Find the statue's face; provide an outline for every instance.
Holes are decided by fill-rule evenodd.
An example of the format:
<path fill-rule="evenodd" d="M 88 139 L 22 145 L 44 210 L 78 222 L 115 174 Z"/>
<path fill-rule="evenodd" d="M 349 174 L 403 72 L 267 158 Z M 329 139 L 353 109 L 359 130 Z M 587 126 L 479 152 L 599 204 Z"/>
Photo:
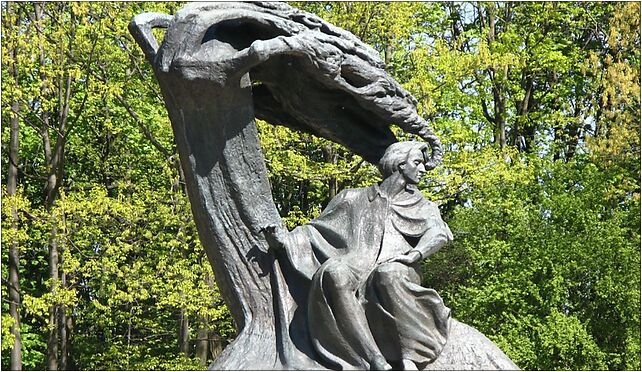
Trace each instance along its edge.
<path fill-rule="evenodd" d="M 412 149 L 407 156 L 406 162 L 399 166 L 400 172 L 408 184 L 418 184 L 421 179 L 426 173 L 426 169 L 424 161 L 424 157 L 422 151 L 418 149 Z"/>

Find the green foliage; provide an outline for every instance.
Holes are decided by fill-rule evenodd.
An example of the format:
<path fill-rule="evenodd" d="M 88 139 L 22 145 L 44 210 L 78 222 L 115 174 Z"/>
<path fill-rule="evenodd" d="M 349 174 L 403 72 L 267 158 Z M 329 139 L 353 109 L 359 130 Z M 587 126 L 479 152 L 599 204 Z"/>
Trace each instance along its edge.
<path fill-rule="evenodd" d="M 71 369 L 202 369 L 200 361 L 181 355 L 177 337 L 181 310 L 190 321 L 190 349 L 194 348 L 197 328 L 203 327 L 227 340 L 234 337 L 235 331 L 229 314 L 213 281 L 213 274 L 198 240 L 187 198 L 179 184 L 170 125 L 152 72 L 127 30 L 127 24 L 134 15 L 146 11 L 174 12 L 181 4 L 50 3 L 43 5 L 42 18 L 34 22 L 35 5 L 30 3 L 12 4 L 10 13 L 3 2 L 3 14 L 17 26 L 9 28 L 3 22 L 3 61 L 17 67 L 17 75 L 7 68 L 2 70 L 2 102 L 20 101 L 20 191 L 13 197 L 3 196 L 2 243 L 17 242 L 21 253 L 21 264 L 23 365 L 24 369 L 46 369 L 47 315 L 52 304 L 64 305 L 71 322 Z M 42 196 L 43 180 L 49 170 L 45 161 L 41 120 L 46 117 L 50 120 L 49 135 L 52 143 L 64 136 L 65 159 L 59 196 L 54 206 L 47 210 Z M 60 271 L 65 274 L 65 283 L 50 280 L 47 256 L 54 226 L 61 259 Z M 66 81 L 71 81 L 67 130 L 60 132 L 62 96 L 56 93 L 67 88 Z M 8 139 L 9 104 L 3 107 L 3 149 Z M 18 209 L 18 228 L 13 228 L 12 206 Z M 9 353 L 3 353 L 2 366 L 7 369 Z M 2 157 L 3 169 L 7 168 L 7 157 Z M 3 273 L 7 261 L 3 249 Z M 3 346 L 12 344 L 3 336 Z M 8 307 L 3 301 L 3 316 Z"/>
<path fill-rule="evenodd" d="M 420 113 L 427 117 L 447 147 L 444 163 L 422 186 L 426 196 L 442 203 L 442 212 L 456 235 L 454 244 L 425 262 L 425 284 L 440 290 L 457 318 L 475 326 L 494 340 L 521 368 L 532 369 L 638 369 L 640 365 L 640 205 L 639 4 L 555 3 L 402 3 L 296 3 L 361 36 L 383 54 L 389 69 L 418 99 Z M 504 132 L 505 144 L 497 133 Z"/>
<path fill-rule="evenodd" d="M 46 342 L 44 339 L 43 334 L 39 329 L 35 328 L 29 323 L 23 322 L 21 325 L 21 333 L 23 357 L 23 369 L 28 370 L 37 370 L 42 368 L 41 366 L 45 364 L 46 356 Z"/>
<path fill-rule="evenodd" d="M 284 127 L 271 125 L 262 121 L 257 121 L 262 148 L 265 155 L 274 201 L 287 227 L 291 229 L 306 222 L 317 215 L 328 202 L 333 194 L 330 189 L 334 188 L 334 194 L 345 187 L 362 187 L 371 184 L 380 177 L 375 167 L 345 149 L 326 140 L 311 135 L 294 132 Z"/>
<path fill-rule="evenodd" d="M 388 70 L 419 100 L 419 110 L 445 144 L 445 162 L 420 185 L 425 195 L 441 204 L 442 213 L 455 235 L 455 243 L 425 261 L 425 284 L 438 290 L 458 320 L 473 325 L 497 343 L 522 369 L 640 369 L 640 3 L 553 3 L 315 2 L 294 4 L 352 32 L 380 52 Z M 236 330 L 213 279 L 214 275 L 199 243 L 178 170 L 171 129 L 153 72 L 125 28 L 133 15 L 146 11 L 176 12 L 180 3 L 46 3 L 42 18 L 36 21 L 34 3 L 2 4 L 2 146 L 8 145 L 12 101 L 20 102 L 20 169 L 18 194 L 2 199 L 2 246 L 15 242 L 20 246 L 22 365 L 27 370 L 46 368 L 47 311 L 54 304 L 64 305 L 71 320 L 72 369 L 189 370 L 203 368 L 198 359 L 181 354 L 178 338 L 182 312 L 189 319 L 190 349 L 194 349 L 197 330 L 202 327 L 230 342 Z M 380 179 L 376 168 L 343 148 L 324 139 L 257 122 L 276 206 L 289 229 L 313 219 L 336 193 L 345 188 L 367 186 Z M 64 133 L 65 151 L 60 194 L 51 209 L 46 208 L 43 192 L 48 171 L 41 120 L 46 116 L 52 122 L 47 132 L 54 143 Z M 47 258 L 53 226 L 61 254 L 65 283 L 51 281 Z M 8 368 L 11 322 L 5 297 L 2 301 L 2 368 Z M 64 112 L 64 89 L 70 86 L 67 132 L 56 131 Z M 7 249 L 2 250 L 2 273 L 7 273 Z M 4 181 L 9 158 L 1 157 Z"/>
<path fill-rule="evenodd" d="M 1 349 L 2 351 L 11 350 L 13 346 L 15 340 L 15 336 L 11 332 L 11 328 L 16 322 L 14 318 L 8 313 L 4 313 L 2 316 L 2 342 Z"/>
<path fill-rule="evenodd" d="M 621 200 L 617 209 L 608 204 L 609 181 L 592 163 L 579 159 L 569 163 L 533 159 L 528 167 L 501 162 L 490 170 L 493 186 L 481 187 L 464 195 L 467 206 L 457 206 L 449 223 L 455 234 L 454 253 L 456 263 L 448 262 L 451 252 L 445 251 L 427 264 L 428 281 L 444 287 L 442 292 L 455 311 L 455 316 L 471 323 L 497 342 L 521 367 L 528 369 L 618 369 L 629 368 L 639 362 L 639 353 L 629 349 L 639 338 L 640 317 L 631 314 L 639 314 L 640 259 L 639 240 L 639 200 Z"/>

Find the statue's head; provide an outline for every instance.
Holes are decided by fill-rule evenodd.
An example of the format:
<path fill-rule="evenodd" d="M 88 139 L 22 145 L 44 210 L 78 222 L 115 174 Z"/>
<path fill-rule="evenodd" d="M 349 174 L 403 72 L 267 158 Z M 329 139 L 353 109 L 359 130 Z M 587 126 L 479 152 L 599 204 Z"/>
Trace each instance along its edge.
<path fill-rule="evenodd" d="M 423 142 L 413 141 L 395 142 L 388 147 L 379 162 L 379 169 L 384 179 L 386 179 L 398 171 L 408 183 L 417 184 L 421 178 L 426 172 L 426 164 L 429 158 L 427 144 Z"/>

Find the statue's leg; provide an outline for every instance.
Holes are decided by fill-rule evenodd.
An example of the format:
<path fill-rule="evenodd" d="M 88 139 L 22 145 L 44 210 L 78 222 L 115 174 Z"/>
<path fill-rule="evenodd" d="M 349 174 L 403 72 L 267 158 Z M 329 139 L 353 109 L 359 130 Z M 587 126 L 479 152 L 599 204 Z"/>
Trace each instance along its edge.
<path fill-rule="evenodd" d="M 324 285 L 323 289 L 326 296 L 330 299 L 332 311 L 343 336 L 347 339 L 358 354 L 368 361 L 372 370 L 391 370 L 392 368 L 386 361 L 386 359 L 378 348 L 368 325 L 364 310 L 356 296 L 356 288 L 359 282 L 352 271 L 347 265 L 341 263 L 337 263 L 327 267 L 324 273 Z"/>
<path fill-rule="evenodd" d="M 414 307 L 414 299 L 407 291 L 405 282 L 411 282 L 415 284 L 420 284 L 420 277 L 406 265 L 399 263 L 387 263 L 377 267 L 373 273 L 372 283 L 375 287 L 378 299 L 381 305 L 390 314 L 394 317 L 394 322 L 388 326 L 393 326 L 400 344 L 400 352 L 402 366 L 404 370 L 418 370 L 417 366 L 413 360 L 409 357 L 409 350 L 407 350 L 406 339 L 411 332 L 420 332 L 421 328 L 414 330 L 409 330 L 405 323 L 413 312 L 421 311 L 422 309 Z"/>

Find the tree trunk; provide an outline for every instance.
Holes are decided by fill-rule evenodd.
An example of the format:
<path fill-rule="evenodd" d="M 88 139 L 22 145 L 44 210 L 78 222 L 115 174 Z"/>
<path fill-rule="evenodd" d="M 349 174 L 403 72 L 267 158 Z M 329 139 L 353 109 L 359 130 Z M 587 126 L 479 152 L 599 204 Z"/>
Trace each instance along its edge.
<path fill-rule="evenodd" d="M 208 358 L 215 359 L 222 350 L 220 346 L 215 350 L 216 346 L 212 341 L 212 336 L 214 332 L 210 330 L 210 320 L 208 316 L 201 316 L 200 319 L 198 331 L 198 338 L 196 348 L 196 355 L 199 359 L 200 364 L 203 366 L 207 366 Z M 215 287 L 215 281 L 212 275 L 210 275 L 209 271 L 206 271 L 204 280 L 209 288 L 213 290 Z M 216 350 L 216 354 L 209 356 L 210 352 L 214 353 Z"/>
<path fill-rule="evenodd" d="M 19 246 L 17 242 L 13 240 L 9 247 L 9 286 L 8 290 L 10 305 L 9 312 L 14 321 L 11 331 L 15 338 L 13 347 L 11 350 L 11 370 L 22 370 L 22 365 L 20 319 L 20 314 L 19 312 L 21 300 L 19 275 L 20 257 Z M 17 195 L 17 186 L 19 154 L 19 119 L 17 113 L 19 109 L 19 105 L 17 101 L 13 101 L 12 108 L 14 112 L 11 117 L 10 124 L 9 165 L 7 183 L 7 194 L 9 197 Z M 12 229 L 18 229 L 18 211 L 14 204 L 11 209 L 12 223 Z"/>
<path fill-rule="evenodd" d="M 47 342 L 47 370 L 58 370 L 58 330 L 59 322 L 58 322 L 60 306 L 55 303 L 49 306 L 49 317 L 48 324 L 49 330 Z M 49 242 L 49 259 L 50 277 L 52 280 L 50 290 L 54 295 L 57 291 L 59 282 L 58 269 L 59 265 L 58 248 L 57 242 L 56 240 L 57 230 L 54 226 L 50 232 L 51 234 Z"/>
<path fill-rule="evenodd" d="M 223 341 L 220 335 L 213 331 L 208 332 L 209 347 L 210 351 L 210 355 L 212 359 L 216 359 L 223 351 L 224 345 L 223 346 Z"/>
<path fill-rule="evenodd" d="M 574 120 L 567 124 L 565 131 L 566 136 L 565 141 L 566 141 L 565 148 L 565 161 L 568 162 L 575 156 L 579 142 L 579 141 L 582 136 L 582 128 L 581 123 L 584 122 L 582 116 L 583 106 L 580 98 L 577 98 L 576 106 L 575 107 L 573 116 Z"/>
<path fill-rule="evenodd" d="M 129 305 L 129 309 L 128 324 L 126 340 L 127 340 L 126 355 L 126 369 L 129 369 L 131 352 L 130 351 L 131 344 L 132 338 L 132 322 L 134 307 L 132 303 L 130 301 Z"/>
<path fill-rule="evenodd" d="M 50 62 L 48 62 L 44 44 L 40 42 L 39 47 L 39 70 L 41 81 L 41 87 L 40 99 L 42 103 L 51 98 L 55 98 L 59 105 L 57 119 L 44 107 L 41 113 L 41 133 L 45 162 L 47 166 L 47 173 L 44 191 L 44 207 L 50 214 L 52 227 L 50 231 L 49 244 L 49 261 L 51 286 L 50 291 L 55 295 L 60 287 L 61 277 L 60 269 L 59 234 L 57 223 L 51 215 L 54 211 L 63 177 L 64 158 L 67 130 L 67 123 L 69 111 L 72 79 L 70 74 L 61 75 L 59 81 L 58 92 L 54 91 L 53 79 L 48 76 L 45 71 Z M 49 308 L 47 351 L 47 369 L 52 370 L 57 370 L 61 361 L 63 368 L 67 367 L 67 355 L 59 356 L 59 336 L 62 338 L 64 353 L 69 353 L 68 336 L 66 327 L 67 319 L 60 304 L 54 301 Z M 42 33 L 46 31 L 42 22 L 45 14 L 43 3 L 34 3 L 34 10 L 37 30 Z M 53 144 L 50 135 L 51 127 L 55 122 L 54 130 L 57 135 Z M 65 358 L 64 362 L 58 359 Z"/>
<path fill-rule="evenodd" d="M 338 155 L 332 146 L 328 144 L 322 148 L 326 162 L 331 164 L 336 165 L 338 160 Z M 329 200 L 335 197 L 338 192 L 338 182 L 337 177 L 331 176 L 328 181 L 328 194 Z"/>
<path fill-rule="evenodd" d="M 499 80 L 497 76 L 497 71 L 493 68 L 488 68 L 488 74 L 492 83 L 492 88 L 494 104 L 494 118 L 495 132 L 494 139 L 495 143 L 499 145 L 500 149 L 506 147 L 506 133 L 505 104 L 503 94 L 503 85 Z M 487 39 L 489 45 L 495 41 L 496 37 L 496 11 L 495 4 L 491 3 L 487 5 L 488 32 Z"/>
<path fill-rule="evenodd" d="M 60 370 L 69 370 L 69 339 L 70 335 L 67 328 L 68 319 L 67 312 L 67 307 L 62 303 L 59 307 L 60 316 L 59 321 L 60 353 Z M 64 245 L 60 245 L 58 250 L 59 256 L 59 265 L 60 287 L 66 290 L 67 286 L 67 276 L 64 270 Z M 64 211 L 62 211 L 60 217 L 63 223 L 63 229 L 62 233 L 65 237 L 67 233 L 65 219 L 66 217 Z"/>
<path fill-rule="evenodd" d="M 20 257 L 18 244 L 15 242 L 11 242 L 9 249 L 9 302 L 10 300 L 9 312 L 14 322 L 11 328 L 11 332 L 14 337 L 14 341 L 10 356 L 11 363 L 10 366 L 11 370 L 22 370 L 22 356 L 21 349 L 22 345 L 20 328 L 21 324 L 20 314 L 21 296 L 20 291 L 19 268 L 19 261 Z M 12 228 L 18 229 L 17 221 L 18 215 L 16 208 L 12 206 Z M 8 191 L 8 196 L 15 195 L 15 184 L 12 191 Z M 9 181 L 13 176 L 9 176 Z M 8 190 L 12 189 L 8 185 Z"/>
<path fill-rule="evenodd" d="M 65 324 L 67 336 L 67 343 L 66 350 L 67 360 L 66 362 L 67 370 L 76 370 L 78 369 L 74 362 L 73 355 L 73 344 L 72 340 L 74 327 L 73 326 L 73 312 L 66 316 L 66 322 Z"/>
<path fill-rule="evenodd" d="M 505 107 L 504 100 L 502 96 L 502 85 L 495 80 L 493 83 L 494 87 L 493 88 L 494 99 L 495 113 L 494 117 L 495 119 L 495 141 L 499 146 L 500 148 L 504 148 L 506 145 L 506 130 Z"/>
<path fill-rule="evenodd" d="M 277 354 L 274 332 L 271 288 L 269 284 L 269 277 L 259 275 L 269 263 L 266 253 L 267 247 L 258 227 L 270 222 L 280 224 L 280 218 L 275 208 L 268 210 L 258 209 L 265 206 L 274 206 L 259 145 L 252 107 L 249 79 L 244 79 L 245 86 L 226 90 L 224 95 L 208 82 L 193 81 L 188 83 L 165 76 L 159 78 L 173 124 L 194 215 L 201 241 L 213 266 L 224 298 L 233 302 L 227 303 L 239 329 L 239 334 L 234 343 L 224 351 L 229 355 L 235 355 L 237 348 L 244 358 L 219 358 L 218 369 L 262 369 L 277 362 L 274 358 Z M 194 109 L 179 110 L 180 106 Z M 256 257 L 256 261 L 249 260 L 252 255 Z M 213 125 L 219 129 L 212 132 Z"/>
<path fill-rule="evenodd" d="M 55 304 L 51 304 L 48 311 L 49 315 L 48 323 L 49 331 L 47 341 L 47 370 L 58 370 L 58 314 L 59 306 Z M 50 289 L 51 293 L 56 293 L 58 285 L 58 259 L 57 244 L 54 238 L 50 240 L 49 247 L 49 258 L 50 276 L 53 280 Z M 55 234 L 56 230 L 54 227 L 50 233 Z"/>
<path fill-rule="evenodd" d="M 391 72 L 392 68 L 391 64 L 392 56 L 393 51 L 392 40 L 395 36 L 391 36 L 387 41 L 387 43 L 384 50 L 384 62 L 386 71 Z"/>
<path fill-rule="evenodd" d="M 211 75 L 207 78 L 186 79 L 184 75 L 190 68 L 164 71 L 162 67 L 154 66 L 172 124 L 193 213 L 200 239 L 215 273 L 221 291 L 239 330 L 236 340 L 225 349 L 212 366 L 217 369 L 260 369 L 285 367 L 279 356 L 285 349 L 277 350 L 274 305 L 269 273 L 275 259 L 267 254 L 267 244 L 261 230 L 266 223 L 280 224 L 281 220 L 273 202 L 254 118 L 251 83 L 247 74 L 237 76 L 222 85 L 212 81 L 217 75 Z M 142 25 L 132 21 L 130 28 L 148 57 L 157 50 L 158 45 L 147 27 L 168 25 L 169 17 L 151 14 Z M 235 53 L 231 45 L 221 45 L 210 57 L 216 59 L 218 53 Z M 200 28 L 203 24 L 195 23 L 193 27 Z"/>
<path fill-rule="evenodd" d="M 491 3 L 487 4 L 487 8 L 488 23 L 489 29 L 487 38 L 489 43 L 489 44 L 495 41 L 496 31 L 495 26 L 496 28 L 495 5 L 496 4 Z"/>
<path fill-rule="evenodd" d="M 214 269 L 221 290 L 239 330 L 236 340 L 225 349 L 214 365 L 215 369 L 259 369 L 284 367 L 278 356 L 274 323 L 274 315 L 270 277 L 262 274 L 272 265 L 273 258 L 266 254 L 267 244 L 259 228 L 267 223 L 280 224 L 281 220 L 272 200 L 263 157 L 260 148 L 257 129 L 254 120 L 251 89 L 247 75 L 233 87 L 220 88 L 208 81 L 198 80 L 187 81 L 177 76 L 157 72 L 176 138 L 194 217 L 202 244 Z"/>
<path fill-rule="evenodd" d="M 67 323 L 66 306 L 62 305 L 60 307 L 60 321 L 59 325 L 61 350 L 60 351 L 60 370 L 68 370 L 68 356 L 69 358 L 68 349 L 68 335 L 66 325 Z M 63 276 L 64 279 L 64 273 Z"/>
<path fill-rule="evenodd" d="M 57 164 L 53 163 L 56 155 L 52 154 L 51 142 L 49 136 L 50 116 L 48 111 L 44 110 L 41 114 L 42 123 L 41 132 L 45 161 L 48 173 L 44 193 L 45 207 L 50 213 L 54 204 L 58 187 L 57 172 L 55 168 Z M 58 370 L 58 335 L 59 331 L 58 327 L 59 323 L 60 306 L 54 303 L 49 306 L 47 349 L 47 370 Z M 53 226 L 50 231 L 49 244 L 49 257 L 48 262 L 50 270 L 50 276 L 51 282 L 50 291 L 55 294 L 59 284 L 59 264 L 56 222 L 52 221 Z M 40 75 L 42 87 L 41 93 L 41 97 L 47 97 L 49 90 L 49 81 L 45 72 L 46 60 L 44 46 L 41 42 L 39 46 L 40 52 L 39 61 Z M 34 3 L 34 9 L 36 22 L 42 22 L 44 11 L 42 3 Z M 40 32 L 44 32 L 43 25 L 39 24 L 36 26 Z"/>
<path fill-rule="evenodd" d="M 179 350 L 186 358 L 190 358 L 189 327 L 189 318 L 185 309 L 180 309 L 179 316 Z"/>
<path fill-rule="evenodd" d="M 60 368 L 63 370 L 74 370 L 72 355 L 73 319 L 73 313 L 72 309 L 68 309 L 65 305 L 60 305 L 60 322 L 59 326 L 60 330 L 61 358 Z M 63 252 L 64 246 L 59 248 L 59 253 L 61 257 L 60 267 L 61 288 L 68 289 L 69 274 L 64 270 L 64 256 Z M 63 224 L 63 231 L 65 237 L 68 233 L 66 221 L 66 215 L 63 209 L 61 216 Z"/>
<path fill-rule="evenodd" d="M 186 308 L 181 308 L 179 311 L 179 319 L 178 340 L 179 350 L 186 358 L 190 357 L 189 319 Z M 174 214 L 178 215 L 181 213 L 179 205 L 180 199 L 186 192 L 181 186 L 184 182 L 184 175 L 179 161 L 174 161 L 174 166 L 177 172 L 176 176 L 172 183 L 172 209 Z M 184 224 L 178 227 L 177 238 L 179 242 L 179 249 L 182 259 L 188 259 L 187 242 L 185 241 Z M 181 296 L 186 296 L 189 294 L 181 293 Z M 181 219 L 181 223 L 188 223 L 182 219 Z"/>
<path fill-rule="evenodd" d="M 197 333 L 196 348 L 195 352 L 196 356 L 199 360 L 199 364 L 204 367 L 208 366 L 207 365 L 208 353 L 209 346 L 208 327 L 208 321 L 207 317 L 200 317 L 199 321 L 199 325 Z"/>
<path fill-rule="evenodd" d="M 528 151 L 531 149 L 534 138 L 534 133 L 535 131 L 532 124 L 528 123 L 526 116 L 530 113 L 533 106 L 533 88 L 534 90 L 533 82 L 534 80 L 532 74 L 528 73 L 528 76 L 523 76 L 521 85 L 524 90 L 524 98 L 516 104 L 517 116 L 513 130 L 513 145 L 517 146 L 520 151 Z"/>
<path fill-rule="evenodd" d="M 60 370 L 69 370 L 69 335 L 67 327 L 68 322 L 67 309 L 66 305 L 60 305 L 60 321 L 59 325 L 61 350 L 60 351 Z M 62 261 L 61 263 L 61 287 L 65 289 L 67 284 L 66 279 L 66 275 L 62 269 Z"/>
<path fill-rule="evenodd" d="M 9 246 L 8 279 L 9 312 L 14 322 L 11 328 L 11 333 L 14 337 L 14 341 L 10 356 L 10 366 L 11 370 L 22 370 L 22 354 L 21 350 L 22 344 L 20 327 L 21 329 L 20 309 L 21 303 L 20 280 L 19 272 L 20 266 L 20 256 L 19 245 L 17 241 L 12 241 Z M 11 197 L 16 195 L 17 191 L 18 178 L 19 150 L 19 120 L 18 113 L 21 108 L 17 99 L 11 103 L 12 112 L 10 122 L 9 161 L 7 179 L 7 196 Z M 18 71 L 16 59 L 18 58 L 17 44 L 13 46 L 12 52 L 13 62 L 11 66 L 14 80 L 16 85 L 18 85 Z M 17 230 L 18 228 L 18 212 L 15 204 L 11 209 L 11 228 Z M 7 13 L 12 15 L 13 11 L 13 3 L 7 3 L 6 8 Z"/>

